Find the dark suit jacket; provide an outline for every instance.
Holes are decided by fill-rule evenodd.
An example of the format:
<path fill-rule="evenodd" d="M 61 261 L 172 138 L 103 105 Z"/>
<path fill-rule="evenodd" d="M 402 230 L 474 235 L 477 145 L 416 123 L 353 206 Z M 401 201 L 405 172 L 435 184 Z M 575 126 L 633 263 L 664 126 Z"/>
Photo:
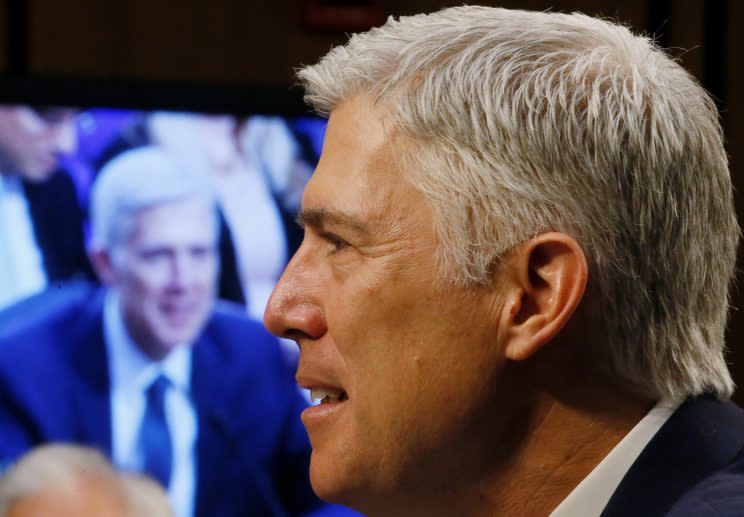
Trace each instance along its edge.
<path fill-rule="evenodd" d="M 47 180 L 39 183 L 23 182 L 23 189 L 29 208 L 36 243 L 42 254 L 44 267 L 50 287 L 76 276 L 86 277 L 91 279 L 95 277 L 87 257 L 85 246 L 83 226 L 83 215 L 79 206 L 76 191 L 72 180 L 64 171 L 58 171 Z"/>
<path fill-rule="evenodd" d="M 646 447 L 621 482 L 602 513 L 602 517 L 641 516 L 744 516 L 744 411 L 734 404 L 709 397 L 698 397 L 689 400 L 679 407 Z"/>
<path fill-rule="evenodd" d="M 311 491 L 308 478 L 310 446 L 298 415 L 305 405 L 282 358 L 276 341 L 259 324 L 246 319 L 241 309 L 224 306 L 217 308 L 193 348 L 191 391 L 198 422 L 196 453 L 196 515 L 207 517 L 258 515 L 295 515 L 318 509 L 340 514 L 343 510 L 322 505 Z M 47 311 L 26 311 L 27 319 L 0 329 L 0 461 L 14 459 L 35 445 L 50 441 L 79 443 L 95 446 L 111 456 L 111 445 L 109 379 L 103 333 L 102 303 L 103 291 L 94 287 L 81 288 L 79 284 L 63 301 L 57 291 L 57 301 L 46 305 Z M 28 306 L 39 302 L 33 299 L 23 303 Z"/>

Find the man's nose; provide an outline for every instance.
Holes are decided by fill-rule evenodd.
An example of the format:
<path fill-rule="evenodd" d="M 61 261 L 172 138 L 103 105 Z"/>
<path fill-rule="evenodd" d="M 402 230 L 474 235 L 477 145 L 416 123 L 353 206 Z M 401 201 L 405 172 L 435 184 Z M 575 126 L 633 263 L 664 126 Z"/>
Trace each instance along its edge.
<path fill-rule="evenodd" d="M 325 314 L 321 304 L 317 288 L 319 284 L 317 275 L 302 264 L 301 249 L 296 256 L 291 260 L 273 291 L 267 304 L 264 316 L 264 324 L 271 333 L 277 336 L 298 341 L 302 339 L 317 339 L 324 335 L 327 330 Z"/>
<path fill-rule="evenodd" d="M 169 266 L 168 277 L 168 286 L 173 289 L 182 289 L 188 286 L 193 280 L 194 275 L 193 266 L 185 254 L 175 253 L 171 258 Z"/>

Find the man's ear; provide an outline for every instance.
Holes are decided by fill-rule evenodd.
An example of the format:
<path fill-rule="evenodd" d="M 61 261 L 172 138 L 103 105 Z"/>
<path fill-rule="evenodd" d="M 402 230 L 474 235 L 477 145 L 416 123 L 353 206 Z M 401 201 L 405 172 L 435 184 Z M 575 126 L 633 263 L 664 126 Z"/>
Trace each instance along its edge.
<path fill-rule="evenodd" d="M 88 252 L 90 261 L 98 277 L 102 284 L 110 285 L 114 282 L 115 272 L 110 252 L 104 249 L 94 249 Z"/>
<path fill-rule="evenodd" d="M 537 236 L 513 251 L 505 260 L 508 286 L 500 324 L 505 331 L 506 342 L 505 353 L 510 360 L 523 360 L 532 356 L 555 337 L 570 319 L 579 305 L 585 290 L 588 274 L 588 268 L 583 250 L 574 239 L 563 233 L 551 232 Z"/>

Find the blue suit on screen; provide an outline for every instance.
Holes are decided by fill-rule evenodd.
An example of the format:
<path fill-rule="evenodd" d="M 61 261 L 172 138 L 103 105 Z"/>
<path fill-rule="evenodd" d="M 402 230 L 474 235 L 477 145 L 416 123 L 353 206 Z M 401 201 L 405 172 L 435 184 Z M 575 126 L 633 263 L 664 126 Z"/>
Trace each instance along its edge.
<path fill-rule="evenodd" d="M 225 517 L 255 515 L 357 515 L 347 509 L 323 504 L 312 492 L 308 477 L 310 445 L 298 415 L 306 405 L 282 356 L 276 341 L 261 325 L 246 318 L 241 308 L 219 304 L 193 346 L 191 381 L 191 395 L 197 415 L 197 434 L 195 450 L 195 515 L 199 517 Z M 0 463 L 14 460 L 33 447 L 46 442 L 70 442 L 95 446 L 110 457 L 112 452 L 110 394 L 102 311 L 105 291 L 94 286 L 79 283 L 55 292 L 28 299 L 0 317 Z"/>

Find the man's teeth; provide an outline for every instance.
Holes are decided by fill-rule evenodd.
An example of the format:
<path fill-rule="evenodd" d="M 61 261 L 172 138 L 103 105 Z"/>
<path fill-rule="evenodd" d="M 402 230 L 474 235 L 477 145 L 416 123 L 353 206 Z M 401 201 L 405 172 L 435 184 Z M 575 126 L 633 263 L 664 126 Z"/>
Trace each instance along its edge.
<path fill-rule="evenodd" d="M 314 403 L 318 401 L 322 404 L 333 402 L 338 402 L 346 400 L 348 398 L 345 392 L 340 390 L 318 389 L 310 389 L 310 395 L 311 401 Z"/>

